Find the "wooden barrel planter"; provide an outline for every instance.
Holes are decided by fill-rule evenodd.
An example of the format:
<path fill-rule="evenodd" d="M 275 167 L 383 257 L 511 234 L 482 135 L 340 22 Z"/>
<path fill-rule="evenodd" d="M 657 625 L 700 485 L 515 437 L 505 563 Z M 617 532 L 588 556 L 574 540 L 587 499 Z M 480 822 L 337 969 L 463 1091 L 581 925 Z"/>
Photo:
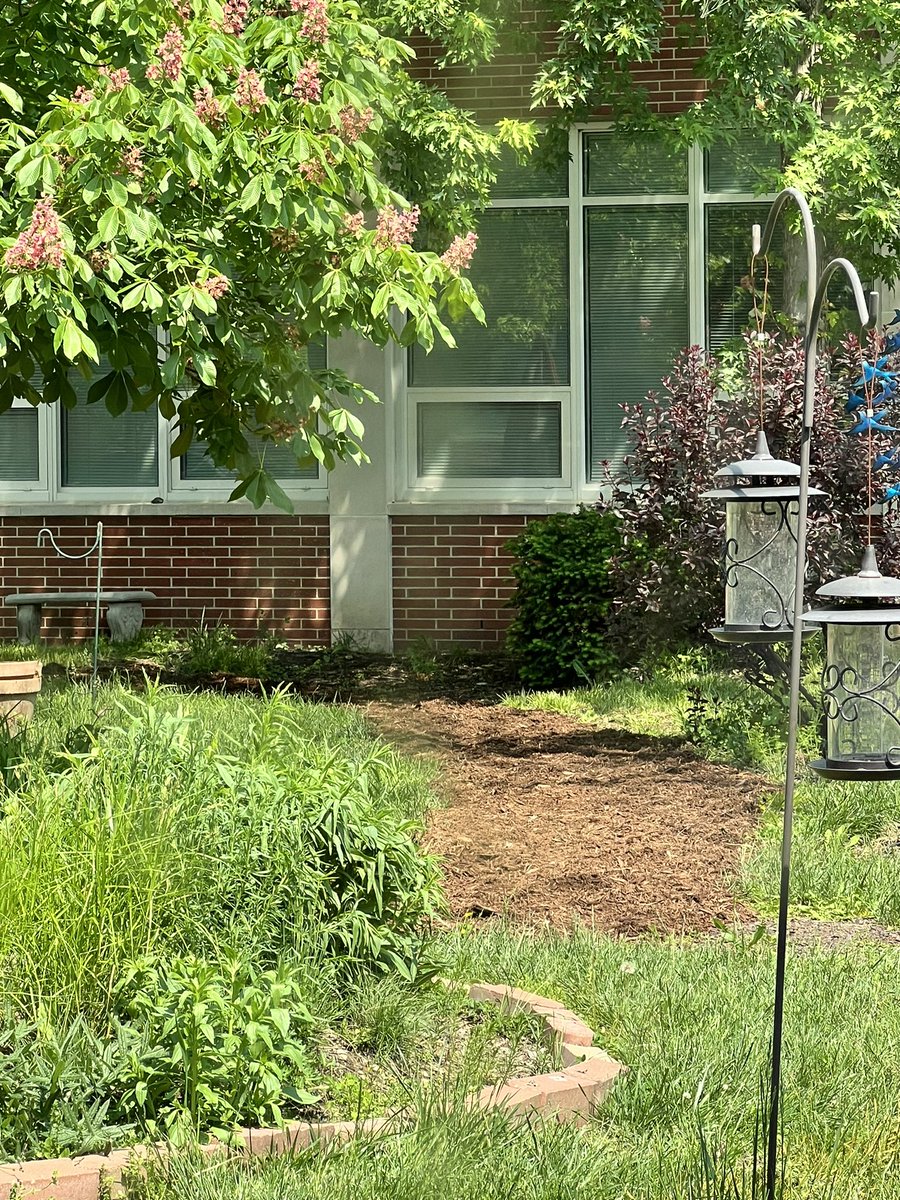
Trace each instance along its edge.
<path fill-rule="evenodd" d="M 0 662 L 0 723 L 14 723 L 20 719 L 30 718 L 33 714 L 35 698 L 41 689 L 41 679 L 42 665 L 40 661 L 25 661 L 21 662 Z"/>

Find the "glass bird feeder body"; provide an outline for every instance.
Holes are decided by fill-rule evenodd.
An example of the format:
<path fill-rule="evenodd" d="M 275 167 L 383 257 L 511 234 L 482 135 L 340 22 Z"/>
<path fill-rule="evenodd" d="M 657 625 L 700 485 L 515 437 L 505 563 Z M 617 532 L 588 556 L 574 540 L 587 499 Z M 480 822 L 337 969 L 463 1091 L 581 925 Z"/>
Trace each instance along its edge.
<path fill-rule="evenodd" d="M 813 770 L 825 777 L 845 779 L 900 779 L 900 580 L 879 575 L 873 551 L 869 546 L 860 574 L 824 585 L 816 595 L 847 601 L 843 606 L 812 611 L 804 616 L 804 621 L 824 628 L 826 636 L 826 659 L 822 674 L 824 729 L 824 757 L 811 764 Z"/>
<path fill-rule="evenodd" d="M 717 473 L 717 478 L 729 485 L 704 493 L 703 498 L 725 502 L 725 539 L 723 549 L 723 574 L 725 586 L 725 625 L 709 632 L 719 641 L 738 643 L 758 642 L 769 643 L 791 636 L 794 613 L 794 595 L 799 506 L 799 486 L 778 483 L 779 479 L 799 476 L 799 466 L 771 456 L 763 433 L 758 435 L 756 452 L 751 458 L 730 464 Z M 810 495 L 823 495 L 817 489 L 811 489 Z"/>

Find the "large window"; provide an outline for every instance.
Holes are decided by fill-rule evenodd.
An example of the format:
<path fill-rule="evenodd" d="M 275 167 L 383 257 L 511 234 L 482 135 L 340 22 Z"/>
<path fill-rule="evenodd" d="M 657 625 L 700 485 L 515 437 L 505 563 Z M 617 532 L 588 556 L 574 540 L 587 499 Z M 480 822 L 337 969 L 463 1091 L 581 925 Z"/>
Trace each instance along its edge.
<path fill-rule="evenodd" d="M 565 468 L 562 449 L 570 413 L 572 391 L 569 251 L 571 227 L 567 163 L 545 170 L 523 170 L 507 159 L 498 182 L 493 207 L 482 217 L 471 277 L 486 311 L 486 327 L 469 318 L 455 327 L 456 350 L 438 344 L 430 354 L 413 347 L 408 360 L 412 457 L 410 484 L 435 490 L 446 488 L 519 487 L 562 478 Z"/>
<path fill-rule="evenodd" d="M 0 416 L 0 501 L 145 502 L 161 499 L 227 500 L 236 482 L 232 473 L 216 468 L 205 455 L 203 444 L 195 441 L 186 455 L 172 461 L 169 449 L 175 430 L 152 408 L 143 412 L 131 411 L 114 418 L 101 400 L 89 405 L 86 396 L 93 380 L 71 373 L 78 404 L 70 410 L 58 404 L 36 407 L 20 400 Z M 260 458 L 287 490 L 298 496 L 325 486 L 316 466 L 299 466 L 289 450 L 279 447 L 260 447 Z M 317 369 L 326 366 L 324 346 L 310 349 L 310 365 Z M 109 369 L 102 363 L 97 373 Z"/>
<path fill-rule="evenodd" d="M 411 350 L 407 363 L 409 493 L 475 489 L 506 494 L 571 488 L 603 482 L 608 463 L 615 467 L 625 453 L 620 404 L 640 402 L 659 385 L 679 348 L 698 341 L 716 350 L 742 333 L 755 299 L 749 276 L 750 227 L 764 217 L 768 204 L 755 198 L 770 190 L 778 152 L 748 136 L 701 151 L 646 138 L 635 141 L 604 131 L 585 130 L 574 140 L 572 169 L 542 170 L 505 164 L 492 206 L 479 225 L 479 244 L 471 274 L 485 307 L 487 327 L 468 319 L 454 329 L 458 349 Z M 770 295 L 778 303 L 780 274 L 775 263 L 770 272 Z"/>

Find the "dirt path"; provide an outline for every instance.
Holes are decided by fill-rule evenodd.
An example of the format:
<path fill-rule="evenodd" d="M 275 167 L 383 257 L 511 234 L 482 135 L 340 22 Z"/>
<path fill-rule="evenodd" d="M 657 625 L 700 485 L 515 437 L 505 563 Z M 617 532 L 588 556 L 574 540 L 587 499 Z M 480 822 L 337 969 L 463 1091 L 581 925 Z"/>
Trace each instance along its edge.
<path fill-rule="evenodd" d="M 737 911 L 727 880 L 738 871 L 740 847 L 752 830 L 764 780 L 701 761 L 680 745 L 615 731 L 591 729 L 560 715 L 430 700 L 414 705 L 369 704 L 365 711 L 385 736 L 405 751 L 431 754 L 441 759 L 446 805 L 432 814 L 427 834 L 428 846 L 444 858 L 448 892 L 455 916 L 504 914 L 565 927 L 577 919 L 614 933 L 633 934 L 649 930 L 698 931 L 711 929 L 715 917 L 730 921 Z"/>

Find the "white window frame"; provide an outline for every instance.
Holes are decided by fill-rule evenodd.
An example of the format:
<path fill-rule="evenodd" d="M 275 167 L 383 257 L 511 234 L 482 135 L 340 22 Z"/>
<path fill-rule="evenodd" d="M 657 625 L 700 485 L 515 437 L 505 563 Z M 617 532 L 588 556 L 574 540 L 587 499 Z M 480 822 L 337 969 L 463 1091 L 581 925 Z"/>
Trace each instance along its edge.
<path fill-rule="evenodd" d="M 218 510 L 237 513 L 278 512 L 269 502 L 259 511 L 244 498 L 233 502 L 228 499 L 238 481 L 218 480 L 188 481 L 180 479 L 180 459 L 171 458 L 171 447 L 176 435 L 175 422 L 167 420 L 157 411 L 157 482 L 155 486 L 132 487 L 114 486 L 62 486 L 63 410 L 59 403 L 37 406 L 40 480 L 34 483 L 19 481 L 0 482 L 0 507 L 40 506 L 41 513 L 50 507 L 54 512 L 127 512 L 131 509 L 158 514 Z M 316 477 L 305 480 L 277 480 L 285 492 L 295 503 L 323 512 L 327 508 L 328 490 L 327 474 L 319 465 Z M 33 408 L 25 399 L 13 402 L 13 407 Z M 117 419 L 128 420 L 127 412 Z"/>
<path fill-rule="evenodd" d="M 46 405 L 34 406 L 24 399 L 16 399 L 10 408 L 28 410 L 36 413 L 37 419 L 38 453 L 38 480 L 0 481 L 0 496 L 9 497 L 10 501 L 23 503 L 46 502 L 50 496 L 50 481 L 51 464 L 48 452 L 48 439 L 47 432 L 51 415 Z"/>
<path fill-rule="evenodd" d="M 586 196 L 583 189 L 583 156 L 586 135 L 612 131 L 612 123 L 597 121 L 577 124 L 570 129 L 568 197 L 495 200 L 491 208 L 569 207 L 570 379 L 569 387 L 516 389 L 459 387 L 415 388 L 409 384 L 407 354 L 398 355 L 392 372 L 393 392 L 405 417 L 397 423 L 396 449 L 402 483 L 396 496 L 396 504 L 490 502 L 505 506 L 513 504 L 546 504 L 549 509 L 568 503 L 596 501 L 604 494 L 604 484 L 589 478 L 589 412 L 586 369 L 588 348 L 584 298 L 585 276 L 585 211 L 592 207 L 647 206 L 657 204 L 681 205 L 688 209 L 688 335 L 690 344 L 706 344 L 706 210 L 709 205 L 741 205 L 772 202 L 773 196 L 739 192 L 707 192 L 704 150 L 696 144 L 688 148 L 687 190 L 682 193 L 649 193 L 637 195 Z M 487 400 L 562 400 L 561 445 L 562 475 L 552 479 L 519 478 L 494 480 L 417 476 L 417 407 L 419 403 L 471 401 L 476 398 Z"/>

